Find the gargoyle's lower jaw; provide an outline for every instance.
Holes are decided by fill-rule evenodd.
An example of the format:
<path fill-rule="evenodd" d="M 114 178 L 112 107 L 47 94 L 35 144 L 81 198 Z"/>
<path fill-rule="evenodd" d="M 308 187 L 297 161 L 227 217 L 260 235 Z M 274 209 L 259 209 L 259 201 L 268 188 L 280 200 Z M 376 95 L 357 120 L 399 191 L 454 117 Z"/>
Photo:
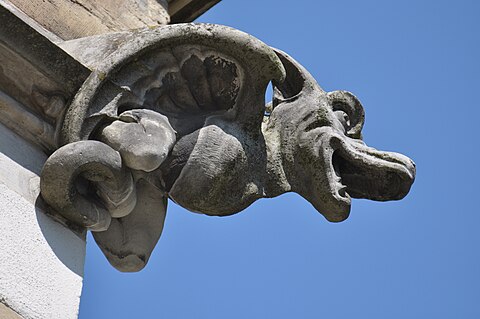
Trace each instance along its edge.
<path fill-rule="evenodd" d="M 317 211 L 321 213 L 329 222 L 341 222 L 348 218 L 351 207 L 351 198 L 347 191 L 347 187 L 338 174 L 337 176 L 333 157 L 336 149 L 332 145 L 332 140 L 342 138 L 338 134 L 332 133 L 331 129 L 326 129 L 318 138 L 314 160 L 305 163 L 303 168 L 306 174 L 302 175 L 304 182 L 296 184 L 293 190 L 301 195 L 313 205 Z"/>
<path fill-rule="evenodd" d="M 340 177 L 341 183 L 346 186 L 346 193 L 354 198 L 364 198 L 379 201 L 397 200 L 401 199 L 407 195 L 415 178 L 415 164 L 407 157 L 397 153 L 379 151 L 373 148 L 368 147 L 360 140 L 346 139 L 336 139 L 332 140 L 333 146 L 335 150 L 332 157 L 332 161 L 337 176 Z"/>

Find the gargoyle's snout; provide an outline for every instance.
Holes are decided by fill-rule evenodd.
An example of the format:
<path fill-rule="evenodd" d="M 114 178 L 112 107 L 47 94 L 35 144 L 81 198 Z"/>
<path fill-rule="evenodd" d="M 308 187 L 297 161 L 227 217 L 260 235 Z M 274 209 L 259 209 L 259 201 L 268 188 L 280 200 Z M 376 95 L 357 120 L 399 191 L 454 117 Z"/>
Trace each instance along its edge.
<path fill-rule="evenodd" d="M 415 178 L 415 165 L 413 161 L 404 155 L 392 152 L 383 152 L 367 146 L 360 140 L 348 139 L 346 140 L 338 140 L 335 142 L 332 162 L 335 169 L 335 173 L 341 178 L 343 184 L 347 187 L 346 191 L 351 197 L 358 198 L 363 198 L 380 201 L 395 200 L 402 199 L 408 193 Z"/>

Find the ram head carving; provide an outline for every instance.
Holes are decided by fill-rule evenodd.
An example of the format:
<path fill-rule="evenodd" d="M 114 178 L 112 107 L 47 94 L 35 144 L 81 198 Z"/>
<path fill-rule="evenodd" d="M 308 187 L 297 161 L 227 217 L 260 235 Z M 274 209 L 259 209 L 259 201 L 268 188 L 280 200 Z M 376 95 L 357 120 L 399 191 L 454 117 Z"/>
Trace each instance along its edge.
<path fill-rule="evenodd" d="M 415 177 L 415 165 L 409 158 L 396 153 L 379 151 L 364 144 L 361 133 L 364 120 L 364 108 L 354 95 L 345 91 L 325 92 L 302 66 L 284 52 L 274 49 L 249 35 L 224 26 L 201 24 L 186 24 L 136 31 L 132 41 L 126 42 L 99 68 L 91 74 L 68 109 L 61 134 L 62 146 L 46 161 L 41 178 L 41 194 L 51 211 L 73 224 L 89 229 L 110 263 L 121 271 L 138 271 L 144 267 L 162 232 L 168 199 L 193 212 L 224 217 L 240 212 L 258 199 L 277 196 L 287 192 L 296 192 L 306 199 L 329 221 L 338 222 L 348 218 L 352 198 L 363 198 L 381 201 L 401 199 L 408 193 Z M 265 105 L 265 91 L 270 82 L 274 89 L 272 104 Z"/>

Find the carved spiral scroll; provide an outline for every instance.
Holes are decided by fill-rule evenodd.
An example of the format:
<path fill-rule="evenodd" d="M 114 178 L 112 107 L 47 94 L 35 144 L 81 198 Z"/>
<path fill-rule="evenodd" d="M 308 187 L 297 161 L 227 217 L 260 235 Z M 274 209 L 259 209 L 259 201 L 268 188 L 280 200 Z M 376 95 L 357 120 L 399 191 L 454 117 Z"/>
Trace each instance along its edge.
<path fill-rule="evenodd" d="M 93 231 L 102 231 L 108 229 L 112 217 L 118 218 L 128 215 L 136 205 L 136 194 L 131 173 L 123 166 L 120 154 L 104 143 L 93 141 L 81 141 L 69 144 L 59 149 L 50 156 L 44 166 L 41 176 L 41 192 L 44 199 L 55 211 L 71 222 L 88 228 Z"/>

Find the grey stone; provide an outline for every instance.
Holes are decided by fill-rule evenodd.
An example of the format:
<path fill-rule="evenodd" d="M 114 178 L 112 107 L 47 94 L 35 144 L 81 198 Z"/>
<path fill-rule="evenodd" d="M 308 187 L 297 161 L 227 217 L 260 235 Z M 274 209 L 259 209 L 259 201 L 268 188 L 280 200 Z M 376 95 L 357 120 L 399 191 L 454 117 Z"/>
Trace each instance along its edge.
<path fill-rule="evenodd" d="M 129 168 L 150 172 L 158 168 L 168 155 L 172 148 L 176 140 L 175 132 L 169 123 L 167 117 L 159 113 L 149 110 L 143 109 L 126 111 L 122 113 L 117 120 L 108 125 L 99 132 L 99 139 L 103 142 L 109 145 L 120 153 L 125 163 Z M 155 145 L 158 147 L 151 147 Z"/>
<path fill-rule="evenodd" d="M 136 186 L 138 195 L 137 204 L 130 214 L 121 218 L 113 218 L 107 231 L 92 232 L 95 240 L 111 264 L 116 268 L 124 272 L 129 272 L 138 271 L 144 268 L 162 232 L 166 214 L 167 202 L 167 198 L 166 194 L 145 180 L 141 179 Z"/>
<path fill-rule="evenodd" d="M 163 229 L 167 197 L 188 210 L 209 215 L 224 216 L 238 213 L 260 198 L 277 196 L 287 192 L 296 192 L 305 198 L 329 221 L 338 222 L 348 218 L 352 197 L 383 201 L 402 199 L 408 192 L 415 178 L 415 165 L 409 158 L 397 153 L 379 151 L 364 145 L 361 134 L 365 116 L 362 105 L 354 95 L 345 91 L 325 92 L 305 69 L 285 53 L 274 49 L 245 33 L 223 26 L 200 24 L 187 24 L 135 31 L 127 42 L 121 46 L 86 80 L 66 114 L 61 137 L 64 146 L 48 159 L 42 175 L 42 196 L 55 211 L 71 221 L 94 231 L 95 238 L 111 264 L 121 271 L 136 271 L 144 267 Z M 274 101 L 265 107 L 264 99 L 266 88 L 271 80 L 274 87 Z M 82 193 L 77 176 L 87 180 L 94 191 Z M 123 208 L 121 216 L 115 210 L 119 202 Z M 135 189 L 139 200 L 132 200 Z"/>
<path fill-rule="evenodd" d="M 220 2 L 220 0 L 199 0 L 195 1 L 173 0 L 168 0 L 169 8 L 169 12 L 172 24 L 175 23 L 179 23 L 192 22 L 202 14 L 211 8 L 211 7 Z"/>
<path fill-rule="evenodd" d="M 168 12 L 168 5 L 166 0 L 104 0 L 100 1 L 84 0 L 47 0 L 41 1 L 19 0 L 7 0 L 23 12 L 36 21 L 43 27 L 62 39 L 67 40 L 104 33 L 138 28 L 150 26 L 155 26 L 168 24 L 170 19 Z"/>
<path fill-rule="evenodd" d="M 136 205 L 136 194 L 131 173 L 123 166 L 120 154 L 105 144 L 97 141 L 80 141 L 69 144 L 59 149 L 50 156 L 46 162 L 41 173 L 41 181 L 40 185 L 42 196 L 47 203 L 56 211 L 72 222 L 88 228 L 93 231 L 100 231 L 108 229 L 112 217 L 118 218 L 129 214 Z"/>
<path fill-rule="evenodd" d="M 47 153 L 51 153 L 57 148 L 56 133 L 61 127 L 67 101 L 72 100 L 77 91 L 90 74 L 90 70 L 77 61 L 53 43 L 41 33 L 4 7 L 4 2 L 0 0 L 0 109 L 1 115 L 0 122 L 30 142 L 38 146 Z"/>

